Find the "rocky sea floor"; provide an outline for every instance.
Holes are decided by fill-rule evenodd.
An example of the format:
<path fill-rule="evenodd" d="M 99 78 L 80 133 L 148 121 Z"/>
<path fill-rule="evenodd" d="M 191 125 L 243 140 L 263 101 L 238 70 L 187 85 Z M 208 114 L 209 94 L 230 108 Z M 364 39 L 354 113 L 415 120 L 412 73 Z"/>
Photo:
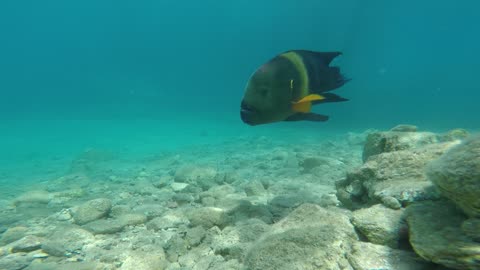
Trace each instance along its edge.
<path fill-rule="evenodd" d="M 480 269 L 480 138 L 460 129 L 440 134 L 418 131 L 412 126 L 400 126 L 388 131 L 366 131 L 358 134 L 350 133 L 322 139 L 300 139 L 293 143 L 262 137 L 244 137 L 226 142 L 167 152 L 131 159 L 100 149 L 87 149 L 71 162 L 66 174 L 48 177 L 25 188 L 13 187 L 4 174 L 0 202 L 0 270 L 118 269 L 122 270 L 239 269 L 342 269 L 363 270 Z"/>

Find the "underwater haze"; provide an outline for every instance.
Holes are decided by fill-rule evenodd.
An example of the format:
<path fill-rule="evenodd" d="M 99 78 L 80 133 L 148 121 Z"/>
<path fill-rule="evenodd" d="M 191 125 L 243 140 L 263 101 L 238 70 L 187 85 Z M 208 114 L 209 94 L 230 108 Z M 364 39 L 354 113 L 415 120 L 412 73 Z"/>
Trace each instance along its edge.
<path fill-rule="evenodd" d="M 373 132 L 405 124 L 398 129 L 420 132 L 404 140 L 416 141 L 408 146 L 463 138 L 480 130 L 479 111 L 480 90 L 478 80 L 480 68 L 479 0 L 450 1 L 317 0 L 199 1 L 147 0 L 20 1 L 1 0 L 0 6 L 0 269 L 37 269 L 35 263 L 48 264 L 49 269 L 71 269 L 69 263 L 85 264 L 84 269 L 241 269 L 271 269 L 260 264 L 252 254 L 261 254 L 261 244 L 252 244 L 255 237 L 243 231 L 275 232 L 274 224 L 287 218 L 291 211 L 303 203 L 322 205 L 335 191 L 335 181 L 344 180 L 348 172 L 362 166 L 366 139 Z M 274 57 L 289 50 L 304 50 L 343 53 L 332 62 L 350 81 L 333 92 L 349 101 L 315 105 L 311 111 L 331 117 L 326 122 L 284 121 L 256 126 L 245 125 L 240 118 L 240 106 L 249 77 L 261 66 Z M 85 231 L 84 246 L 55 253 L 51 236 L 56 230 L 46 225 L 52 220 L 60 227 L 73 224 Z M 191 228 L 203 228 L 199 239 L 209 239 L 210 247 L 198 240 L 198 254 L 210 249 L 220 262 L 199 262 L 191 249 L 183 250 L 176 237 L 192 234 Z M 39 236 L 43 246 L 21 251 L 34 257 L 17 268 L 12 268 L 10 245 L 26 235 Z M 219 231 L 232 226 L 243 237 L 239 246 L 232 247 L 212 235 L 213 224 Z M 77 208 L 87 207 L 92 200 L 108 209 L 92 218 L 79 217 Z M 202 216 L 218 216 L 218 208 L 227 213 L 227 222 L 221 217 L 207 225 L 191 214 L 197 206 Z M 159 249 L 163 258 L 139 264 L 130 261 Z M 125 222 L 112 231 L 92 222 Z M 245 199 L 252 208 L 245 213 L 232 201 Z M 307 200 L 300 202 L 282 197 L 297 193 Z M 132 216 L 117 218 L 123 206 Z M 192 184 L 203 179 L 215 179 L 214 183 Z M 115 234 L 130 240 L 117 244 Z M 102 244 L 122 247 L 107 251 Z M 142 229 L 141 237 L 134 233 Z M 316 269 L 331 269 L 325 265 Z"/>
<path fill-rule="evenodd" d="M 332 125 L 346 129 L 353 127 L 389 126 L 403 121 L 428 127 L 448 128 L 452 126 L 476 127 L 477 85 L 475 81 L 480 62 L 474 50 L 480 46 L 476 26 L 479 22 L 475 12 L 479 7 L 477 1 L 464 0 L 460 6 L 451 1 L 316 1 L 189 1 L 86 1 L 76 2 L 54 1 L 6 1 L 1 3 L 0 23 L 2 31 L 0 76 L 2 119 L 57 118 L 103 119 L 128 117 L 151 118 L 187 118 L 200 114 L 227 115 L 232 125 L 238 124 L 238 106 L 248 77 L 259 65 L 283 51 L 294 49 L 305 49 L 317 51 L 342 51 L 341 67 L 353 81 L 340 90 L 351 102 L 324 108 L 332 111 Z"/>
<path fill-rule="evenodd" d="M 377 1 L 262 1 L 180 1 L 86 1 L 76 2 L 54 1 L 6 1 L 0 3 L 0 20 L 2 39 L 0 46 L 0 109 L 4 135 L 12 133 L 31 137 L 28 141 L 38 140 L 48 129 L 57 134 L 66 132 L 64 139 L 79 133 L 94 133 L 110 125 L 118 138 L 135 129 L 155 134 L 154 128 L 186 130 L 222 122 L 225 129 L 268 132 L 277 128 L 297 129 L 306 126 L 313 132 L 389 127 L 401 123 L 417 124 L 422 128 L 445 130 L 453 127 L 478 128 L 476 73 L 480 66 L 475 50 L 480 44 L 476 28 L 478 21 L 475 11 L 480 6 L 476 1 L 464 0 L 460 6 L 450 1 L 395 2 Z M 331 116 L 331 121 L 322 124 L 284 123 L 252 130 L 239 121 L 239 105 L 247 80 L 258 66 L 280 53 L 292 49 L 305 49 L 317 51 L 340 51 L 344 54 L 338 61 L 347 77 L 353 80 L 338 91 L 351 101 L 345 103 L 321 106 L 315 109 Z M 96 122 L 80 122 L 70 127 L 73 120 L 104 120 L 108 122 L 92 127 Z M 143 127 L 128 128 L 143 121 L 151 121 Z M 78 131 L 67 133 L 76 127 Z"/>

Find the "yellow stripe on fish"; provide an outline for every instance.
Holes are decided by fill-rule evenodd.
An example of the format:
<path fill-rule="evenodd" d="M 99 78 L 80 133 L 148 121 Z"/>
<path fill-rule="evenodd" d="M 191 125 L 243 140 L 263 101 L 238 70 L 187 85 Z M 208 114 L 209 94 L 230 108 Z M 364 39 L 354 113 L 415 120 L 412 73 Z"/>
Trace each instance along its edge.
<path fill-rule="evenodd" d="M 300 93 L 300 98 L 302 98 L 308 95 L 309 94 L 308 87 L 309 84 L 308 73 L 302 58 L 301 57 L 301 56 L 296 53 L 292 51 L 279 55 L 289 60 L 295 67 L 299 73 L 300 75 L 300 81 L 299 85 Z"/>

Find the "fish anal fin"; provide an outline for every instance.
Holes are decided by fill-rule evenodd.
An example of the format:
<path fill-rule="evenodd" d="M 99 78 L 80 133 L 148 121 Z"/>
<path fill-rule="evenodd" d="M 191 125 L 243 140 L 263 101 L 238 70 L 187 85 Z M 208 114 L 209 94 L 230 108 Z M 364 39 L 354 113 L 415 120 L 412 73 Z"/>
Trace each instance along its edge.
<path fill-rule="evenodd" d="M 297 113 L 293 115 L 292 115 L 283 121 L 307 121 L 320 122 L 324 122 L 328 120 L 330 118 L 326 115 L 324 115 L 313 113 Z"/>

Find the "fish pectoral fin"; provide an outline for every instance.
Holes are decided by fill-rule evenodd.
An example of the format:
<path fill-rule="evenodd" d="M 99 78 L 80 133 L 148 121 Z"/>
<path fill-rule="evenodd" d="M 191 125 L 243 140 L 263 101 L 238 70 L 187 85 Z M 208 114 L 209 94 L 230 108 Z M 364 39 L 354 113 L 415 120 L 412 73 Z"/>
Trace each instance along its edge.
<path fill-rule="evenodd" d="M 312 94 L 304 97 L 298 101 L 292 103 L 292 110 L 296 112 L 306 113 L 310 112 L 312 104 L 313 101 L 317 101 L 325 99 L 326 98 L 322 96 L 317 94 Z"/>
<path fill-rule="evenodd" d="M 283 121 L 307 121 L 320 122 L 324 122 L 328 120 L 329 118 L 328 116 L 314 113 L 297 113 L 293 115 L 292 115 Z"/>
<path fill-rule="evenodd" d="M 318 94 L 311 94 L 309 95 L 308 95 L 304 97 L 298 101 L 297 102 L 297 103 L 304 102 L 310 102 L 314 101 L 321 100 L 325 99 L 325 97 Z"/>
<path fill-rule="evenodd" d="M 307 113 L 310 112 L 312 104 L 311 102 L 296 102 L 292 104 L 292 110 L 295 112 L 303 113 Z"/>

